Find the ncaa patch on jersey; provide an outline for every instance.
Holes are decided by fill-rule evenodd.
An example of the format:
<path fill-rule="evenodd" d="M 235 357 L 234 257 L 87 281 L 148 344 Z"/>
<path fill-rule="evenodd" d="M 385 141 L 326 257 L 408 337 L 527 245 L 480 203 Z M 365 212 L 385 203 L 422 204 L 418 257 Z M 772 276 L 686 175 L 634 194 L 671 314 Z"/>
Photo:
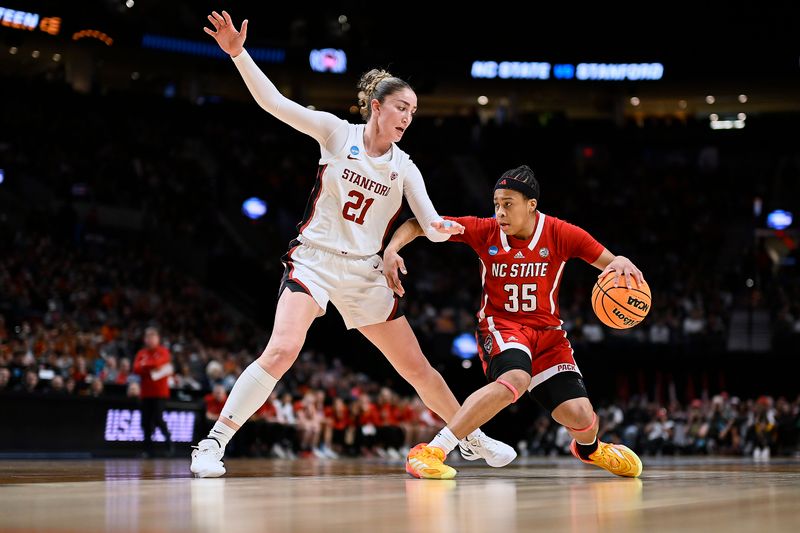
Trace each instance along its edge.
<path fill-rule="evenodd" d="M 352 147 L 351 145 L 350 151 L 351 155 L 355 156 L 359 154 L 360 152 L 359 148 L 355 145 L 353 145 Z"/>
<path fill-rule="evenodd" d="M 394 171 L 390 173 L 390 180 L 394 180 L 398 177 L 398 173 Z"/>
<path fill-rule="evenodd" d="M 489 255 L 493 256 L 497 254 L 498 252 L 498 248 L 495 246 L 490 246 L 488 249 L 488 251 Z"/>
<path fill-rule="evenodd" d="M 549 252 L 548 248 L 544 247 L 542 248 L 540 248 L 539 253 L 540 257 L 545 258 L 549 256 Z"/>

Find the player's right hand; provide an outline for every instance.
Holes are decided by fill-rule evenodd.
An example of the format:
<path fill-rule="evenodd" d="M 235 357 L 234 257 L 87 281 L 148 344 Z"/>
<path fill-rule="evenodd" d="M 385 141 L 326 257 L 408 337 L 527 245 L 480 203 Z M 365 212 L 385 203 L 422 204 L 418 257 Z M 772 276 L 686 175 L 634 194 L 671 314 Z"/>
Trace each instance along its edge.
<path fill-rule="evenodd" d="M 221 15 L 215 11 L 207 17 L 214 27 L 216 31 L 203 27 L 204 31 L 215 39 L 221 49 L 232 57 L 235 57 L 242 53 L 247 31 L 247 27 L 248 21 L 245 19 L 242 24 L 240 32 L 236 30 L 229 14 L 223 10 Z"/>
<path fill-rule="evenodd" d="M 387 280 L 388 286 L 400 297 L 404 296 L 404 289 L 401 281 L 399 277 L 398 270 L 404 274 L 407 274 L 403 258 L 395 251 L 389 248 L 384 251 L 383 262 L 383 273 Z"/>

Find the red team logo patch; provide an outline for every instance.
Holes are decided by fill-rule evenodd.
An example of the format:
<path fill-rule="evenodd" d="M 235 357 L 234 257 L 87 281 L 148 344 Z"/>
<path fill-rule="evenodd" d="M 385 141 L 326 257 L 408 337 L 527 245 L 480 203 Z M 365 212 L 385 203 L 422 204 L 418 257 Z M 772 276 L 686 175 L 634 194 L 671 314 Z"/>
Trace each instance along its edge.
<path fill-rule="evenodd" d="M 398 177 L 398 173 L 393 171 L 390 175 L 390 180 L 394 180 Z"/>
<path fill-rule="evenodd" d="M 493 347 L 493 343 L 492 338 L 491 336 L 487 336 L 485 339 L 484 344 L 485 351 L 487 355 L 490 355 Z"/>

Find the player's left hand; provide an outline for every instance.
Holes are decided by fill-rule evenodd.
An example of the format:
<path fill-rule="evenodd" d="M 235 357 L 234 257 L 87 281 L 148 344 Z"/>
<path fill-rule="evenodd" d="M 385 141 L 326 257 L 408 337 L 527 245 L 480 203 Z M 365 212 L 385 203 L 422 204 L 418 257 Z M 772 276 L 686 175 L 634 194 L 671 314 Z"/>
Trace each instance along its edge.
<path fill-rule="evenodd" d="M 603 278 L 610 272 L 615 272 L 614 283 L 614 287 L 618 287 L 620 277 L 624 274 L 627 288 L 631 290 L 632 286 L 631 279 L 635 279 L 638 287 L 644 282 L 643 273 L 633 264 L 631 260 L 623 256 L 616 256 L 599 275 L 598 278 Z"/>
<path fill-rule="evenodd" d="M 463 234 L 465 229 L 464 226 L 454 221 L 446 220 L 438 221 L 431 222 L 431 226 L 439 232 L 446 234 Z"/>
<path fill-rule="evenodd" d="M 388 248 L 384 251 L 383 262 L 383 273 L 387 280 L 389 287 L 400 297 L 404 296 L 404 289 L 401 281 L 399 277 L 398 270 L 405 275 L 407 272 L 403 258 L 394 249 Z"/>

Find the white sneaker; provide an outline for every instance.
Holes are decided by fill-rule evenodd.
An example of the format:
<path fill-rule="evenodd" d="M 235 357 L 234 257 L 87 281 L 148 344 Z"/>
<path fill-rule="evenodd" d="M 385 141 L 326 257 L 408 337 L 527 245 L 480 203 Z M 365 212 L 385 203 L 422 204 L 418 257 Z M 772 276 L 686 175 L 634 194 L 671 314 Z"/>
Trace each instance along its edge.
<path fill-rule="evenodd" d="M 219 477 L 225 474 L 226 470 L 222 461 L 224 450 L 215 439 L 204 439 L 199 442 L 197 446 L 193 446 L 194 450 L 191 455 L 192 460 L 190 470 L 198 477 L 202 478 Z"/>
<path fill-rule="evenodd" d="M 324 459 L 328 457 L 325 454 L 322 449 L 318 448 L 312 448 L 312 452 L 315 457 L 320 459 Z"/>
<path fill-rule="evenodd" d="M 286 452 L 281 445 L 277 443 L 273 445 L 272 449 L 272 453 L 276 456 L 281 459 L 285 459 L 287 457 L 287 453 Z"/>
<path fill-rule="evenodd" d="M 516 451 L 510 446 L 500 441 L 493 439 L 482 433 L 473 438 L 467 437 L 459 441 L 459 449 L 462 457 L 469 461 L 473 461 L 483 458 L 489 466 L 496 467 L 502 467 L 508 464 L 517 457 Z"/>
<path fill-rule="evenodd" d="M 338 459 L 339 455 L 331 448 L 326 445 L 321 448 L 321 449 L 326 458 L 333 459 Z"/>

